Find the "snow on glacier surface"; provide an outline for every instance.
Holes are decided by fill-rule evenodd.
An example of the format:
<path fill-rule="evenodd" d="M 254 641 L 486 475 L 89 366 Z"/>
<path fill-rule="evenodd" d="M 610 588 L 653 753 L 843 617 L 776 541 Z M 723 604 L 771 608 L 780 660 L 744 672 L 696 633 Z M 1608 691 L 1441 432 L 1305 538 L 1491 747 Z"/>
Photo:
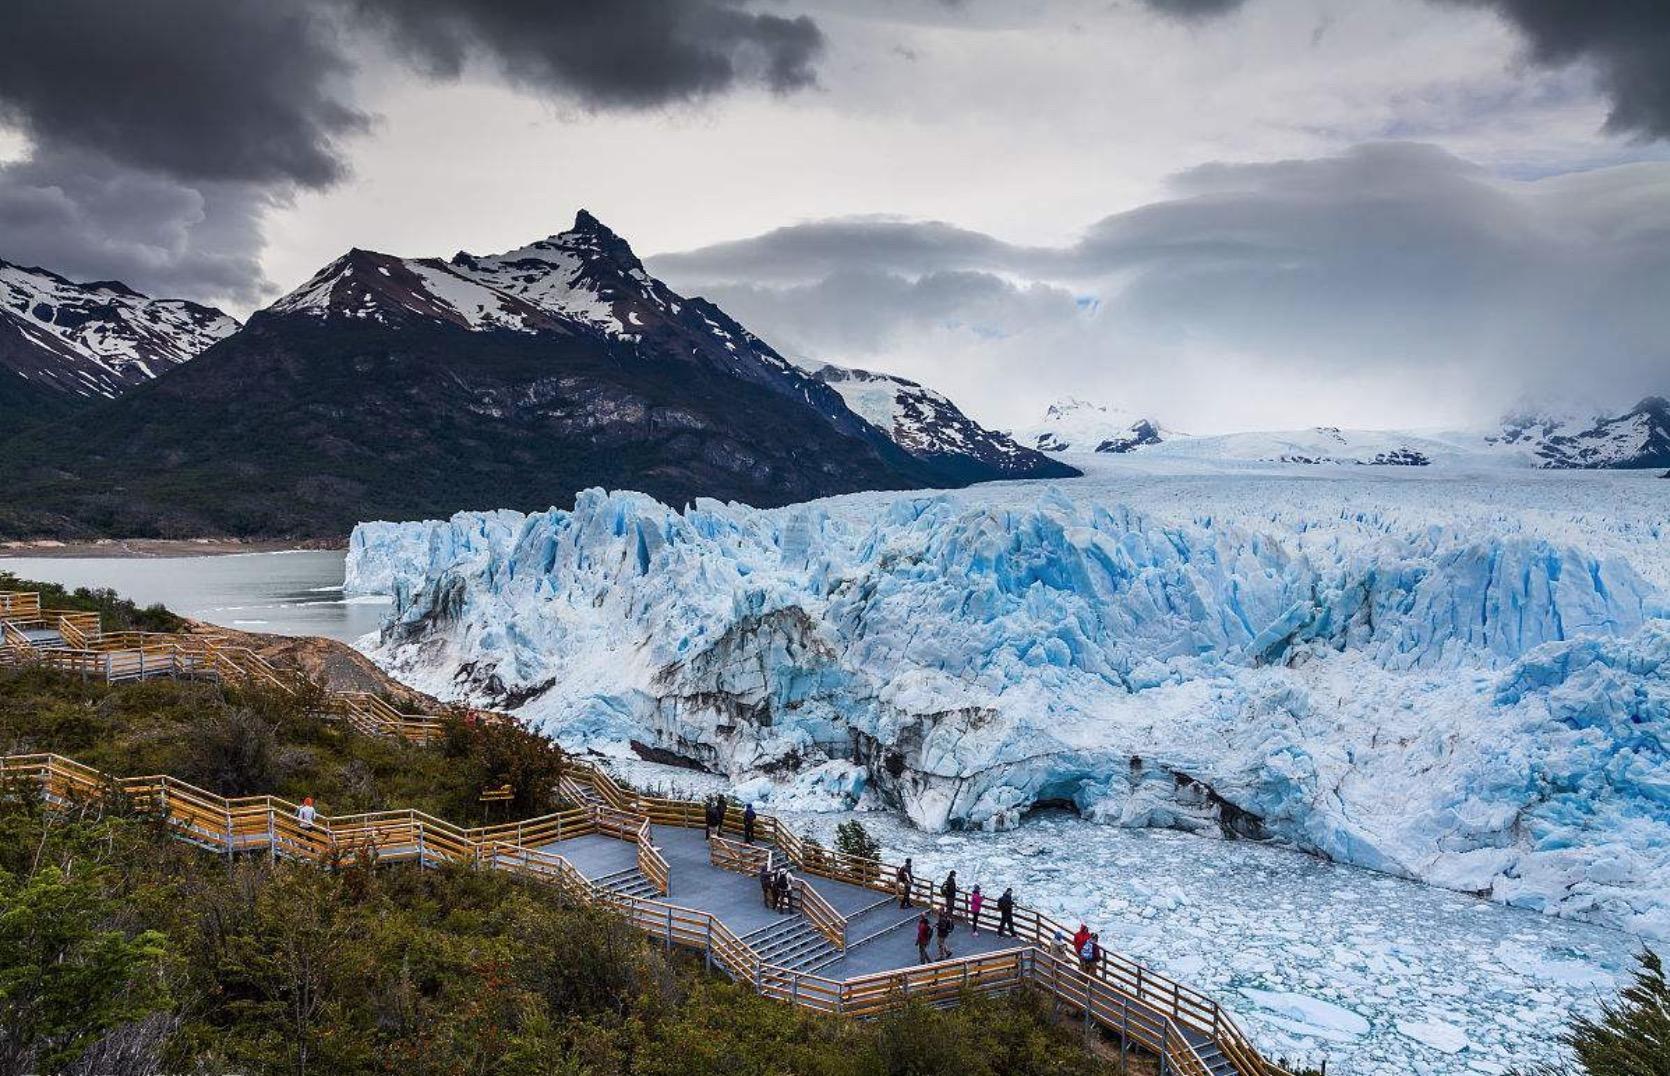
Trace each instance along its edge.
<path fill-rule="evenodd" d="M 1085 817 L 1126 826 L 1254 832 L 1339 860 L 1535 909 L 1670 938 L 1670 625 L 1664 618 L 1666 490 L 1645 475 L 1441 474 L 1328 477 L 1298 466 L 1155 471 L 1156 463 L 1118 461 L 1081 480 L 1002 484 L 945 494 L 849 496 L 766 512 L 703 501 L 681 514 L 638 494 L 583 493 L 573 512 L 464 514 L 437 524 L 364 524 L 354 535 L 350 580 L 396 594 L 397 620 L 378 656 L 419 687 L 482 698 L 532 697 L 520 712 L 565 740 L 620 751 L 633 740 L 682 753 L 738 780 L 836 758 L 923 828 L 1009 825 L 1034 802 L 1072 802 Z"/>

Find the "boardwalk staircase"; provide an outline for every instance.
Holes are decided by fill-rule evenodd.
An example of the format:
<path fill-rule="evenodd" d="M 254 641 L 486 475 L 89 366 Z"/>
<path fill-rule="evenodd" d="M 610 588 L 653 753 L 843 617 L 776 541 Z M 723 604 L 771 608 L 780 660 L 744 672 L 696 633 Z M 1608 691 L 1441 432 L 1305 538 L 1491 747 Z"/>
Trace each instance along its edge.
<path fill-rule="evenodd" d="M 841 958 L 842 952 L 808 920 L 799 914 L 781 919 L 742 936 L 742 940 L 770 964 L 797 972 L 812 972 Z"/>
<path fill-rule="evenodd" d="M 592 879 L 593 884 L 612 893 L 633 897 L 652 899 L 659 895 L 655 883 L 635 865 L 618 871 Z"/>
<path fill-rule="evenodd" d="M 36 665 L 114 683 L 160 678 L 213 680 L 258 686 L 289 693 L 306 692 L 310 687 L 299 674 L 278 669 L 250 649 L 213 634 L 132 632 L 104 632 L 97 613 L 44 609 L 36 592 L 0 592 L 0 666 Z M 354 691 L 325 691 L 320 702 L 320 716 L 342 721 L 361 733 L 389 736 L 420 744 L 440 738 L 445 723 L 435 715 L 405 713 L 374 693 Z M 469 711 L 476 719 L 499 720 L 500 715 Z"/>
<path fill-rule="evenodd" d="M 887 937 L 914 924 L 921 908 L 901 909 L 893 896 L 885 896 L 848 917 L 846 926 L 847 948 L 849 952 Z"/>
<path fill-rule="evenodd" d="M 178 837 L 227 855 L 261 853 L 330 867 L 346 854 L 368 851 L 380 860 L 494 869 L 554 887 L 570 900 L 603 903 L 664 944 L 698 948 L 713 967 L 765 996 L 832 1015 L 871 1016 L 893 1008 L 906 998 L 947 1005 L 969 994 L 1033 989 L 1045 995 L 1060 1015 L 1082 1019 L 1087 1037 L 1096 1027 L 1159 1057 L 1162 1076 L 1291 1076 L 1259 1053 L 1229 1013 L 1212 998 L 1111 951 L 1088 974 L 1047 947 L 1066 927 L 1034 910 L 1016 907 L 1018 935 L 1010 949 L 837 980 L 815 974 L 842 955 L 906 927 L 917 913 L 896 908 L 895 865 L 833 853 L 798 835 L 782 819 L 760 814 L 755 839 L 797 870 L 796 913 L 740 937 L 718 916 L 672 903 L 669 863 L 651 838 L 654 826 L 702 829 L 705 806 L 699 802 L 638 794 L 623 787 L 603 770 L 569 758 L 558 789 L 573 807 L 554 815 L 470 830 L 416 811 L 391 811 L 297 823 L 297 805 L 269 796 L 226 799 L 166 776 L 114 778 L 58 755 L 0 757 L 0 796 L 32 783 L 52 803 L 126 797 L 138 811 L 162 819 Z M 37 594 L 0 592 L 0 664 L 36 664 L 111 680 L 167 675 L 256 682 L 287 691 L 314 690 L 297 676 L 275 669 L 256 654 L 213 636 L 102 632 L 96 614 L 41 609 Z M 353 692 L 324 692 L 323 710 L 358 730 L 421 744 L 437 740 L 447 727 L 439 716 L 402 713 L 379 697 Z M 566 839 L 590 834 L 633 843 L 636 865 L 590 879 L 561 853 Z M 745 873 L 759 868 L 742 836 L 740 811 L 727 814 L 711 867 Z M 817 892 L 815 882 L 825 878 L 874 891 L 877 899 L 843 916 Z M 920 878 L 910 895 L 918 906 L 932 904 L 931 885 Z M 982 911 L 981 928 L 995 930 L 995 912 L 990 901 Z M 965 894 L 955 910 L 962 923 L 971 921 Z M 465 719 L 504 720 L 505 716 L 471 711 Z"/>

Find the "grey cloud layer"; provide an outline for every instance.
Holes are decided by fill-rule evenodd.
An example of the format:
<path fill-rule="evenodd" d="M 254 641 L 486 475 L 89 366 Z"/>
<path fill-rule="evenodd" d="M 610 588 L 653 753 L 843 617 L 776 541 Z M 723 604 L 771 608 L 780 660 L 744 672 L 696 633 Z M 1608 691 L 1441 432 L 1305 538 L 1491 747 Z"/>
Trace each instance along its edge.
<path fill-rule="evenodd" d="M 1670 4 L 1662 0 L 1434 0 L 1438 3 L 1493 10 L 1515 25 L 1529 40 L 1532 60 L 1545 65 L 1562 65 L 1586 59 L 1596 66 L 1603 87 L 1614 103 L 1607 125 L 1614 132 L 1632 133 L 1655 139 L 1670 138 Z M 1151 9 L 1180 18 L 1198 19 L 1227 14 L 1251 0 L 1142 0 Z"/>
<path fill-rule="evenodd" d="M 1034 376 L 1055 378 L 1057 391 L 1187 355 L 1244 356 L 1292 381 L 1379 372 L 1391 380 L 1433 373 L 1478 392 L 1485 411 L 1528 391 L 1551 394 L 1579 381 L 1620 397 L 1670 388 L 1670 181 L 1670 164 L 1640 164 L 1525 184 L 1508 184 L 1437 148 L 1415 144 L 1377 144 L 1331 158 L 1202 167 L 1177 178 L 1175 197 L 1099 220 L 1074 245 L 1052 250 L 1018 247 L 944 224 L 849 220 L 798 225 L 742 242 L 652 259 L 652 267 L 685 290 L 714 292 L 753 328 L 800 354 L 839 361 L 887 354 L 990 353 L 989 340 Z M 912 304 L 926 282 L 939 289 L 928 313 Z M 902 370 L 933 380 L 934 369 Z M 931 321 L 934 341 L 920 338 Z"/>
<path fill-rule="evenodd" d="M 813 21 L 747 9 L 745 0 L 543 2 L 539 0 L 294 0 L 249 3 L 226 0 L 153 0 L 144 4 L 84 0 L 20 0 L 8 7 L 0 54 L 0 126 L 23 132 L 34 146 L 29 160 L 0 167 L 0 257 L 38 262 L 62 272 L 123 277 L 145 291 L 187 289 L 197 297 L 251 299 L 266 285 L 258 268 L 260 211 L 297 190 L 327 188 L 347 175 L 346 142 L 367 130 L 373 119 L 351 99 L 349 82 L 368 37 L 390 40 L 398 53 L 435 78 L 457 78 L 471 64 L 481 64 L 527 90 L 599 108 L 643 108 L 720 93 L 750 81 L 784 92 L 811 85 L 823 38 Z"/>

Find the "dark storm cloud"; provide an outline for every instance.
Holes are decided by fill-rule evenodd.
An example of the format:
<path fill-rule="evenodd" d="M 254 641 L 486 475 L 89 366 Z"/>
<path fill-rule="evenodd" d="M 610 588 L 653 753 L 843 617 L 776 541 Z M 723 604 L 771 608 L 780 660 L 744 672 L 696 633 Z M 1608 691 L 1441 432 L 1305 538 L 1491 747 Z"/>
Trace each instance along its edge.
<path fill-rule="evenodd" d="M 243 304 L 255 304 L 266 285 L 257 256 L 261 244 L 260 219 L 268 200 L 260 188 L 247 183 L 183 182 L 155 172 L 130 168 L 93 151 L 45 148 L 27 160 L 0 166 L 0 257 L 18 264 L 39 265 L 75 280 L 118 279 L 149 295 L 198 297 Z"/>
<path fill-rule="evenodd" d="M 0 47 L 0 125 L 27 136 L 31 157 L 0 168 L 0 258 L 34 262 L 68 275 L 123 279 L 138 288 L 218 301 L 251 302 L 266 285 L 258 266 L 261 212 L 300 189 L 327 189 L 346 175 L 345 142 L 368 129 L 373 119 L 350 97 L 349 83 L 367 39 L 389 38 L 399 55 L 434 77 L 457 78 L 471 62 L 483 62 L 520 87 L 594 107 L 648 107 L 720 93 L 749 82 L 783 92 L 811 85 L 824 38 L 811 20 L 749 10 L 740 0 L 600 0 L 596 2 L 388 0 L 151 0 L 141 4 L 102 0 L 19 0 L 8 7 Z"/>
<path fill-rule="evenodd" d="M 329 185 L 344 173 L 338 141 L 365 128 L 368 119 L 334 92 L 349 68 L 314 6 L 306 3 L 248 3 L 219 0 L 156 0 L 144 3 L 110 3 L 105 0 L 22 0 L 7 6 L 5 44 L 0 47 L 0 120 L 27 133 L 36 144 L 93 150 L 126 164 L 196 180 L 286 181 L 314 187 Z"/>
<path fill-rule="evenodd" d="M 921 327 L 964 326 L 972 347 L 1057 327 L 1049 349 L 1016 353 L 1032 375 L 1070 384 L 1107 369 L 1110 355 L 1174 356 L 1202 352 L 1258 356 L 1297 379 L 1378 372 L 1410 384 L 1433 372 L 1467 381 L 1485 405 L 1506 403 L 1523 391 L 1577 386 L 1626 397 L 1670 388 L 1670 164 L 1639 164 L 1518 184 L 1497 182 L 1485 171 L 1434 146 L 1398 143 L 1362 146 L 1335 157 L 1199 167 L 1177 178 L 1173 197 L 1096 221 L 1075 244 L 1051 250 L 1018 247 L 942 224 L 842 221 L 805 224 L 748 240 L 650 260 L 676 288 L 733 295 L 751 315 L 746 322 L 768 339 L 781 332 L 806 354 L 830 358 L 896 349 L 926 354 Z M 947 289 L 925 320 L 905 287 L 888 296 L 873 283 L 890 276 L 908 283 L 939 278 L 1001 282 L 1017 295 L 1039 286 L 1080 301 L 993 306 L 993 291 Z"/>
<path fill-rule="evenodd" d="M 1534 60 L 1552 66 L 1585 59 L 1593 62 L 1614 105 L 1607 123 L 1610 130 L 1670 139 L 1670 3 L 1665 0 L 1445 0 L 1450 3 L 1493 9 L 1514 23 L 1529 39 Z"/>
<path fill-rule="evenodd" d="M 347 0 L 361 15 L 386 32 L 402 51 L 432 77 L 457 78 L 473 58 L 485 59 L 516 84 L 601 107 L 647 107 L 718 93 L 743 82 L 758 82 L 782 93 L 815 83 L 814 62 L 824 48 L 823 34 L 811 19 L 750 10 L 745 0 L 573 0 L 563 3 L 526 0 Z"/>
<path fill-rule="evenodd" d="M 1142 0 L 1145 5 L 1161 13 L 1186 19 L 1203 18 L 1224 14 L 1241 6 L 1244 0 Z"/>

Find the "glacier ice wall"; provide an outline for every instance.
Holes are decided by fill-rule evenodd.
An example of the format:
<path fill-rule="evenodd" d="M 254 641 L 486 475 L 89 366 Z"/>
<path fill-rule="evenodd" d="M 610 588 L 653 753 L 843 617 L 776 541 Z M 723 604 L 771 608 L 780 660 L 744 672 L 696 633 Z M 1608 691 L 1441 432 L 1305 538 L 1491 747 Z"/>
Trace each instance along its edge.
<path fill-rule="evenodd" d="M 680 513 L 640 494 L 584 492 L 572 512 L 461 514 L 443 522 L 362 526 L 350 548 L 350 586 L 395 594 L 397 607 L 378 656 L 403 676 L 432 691 L 511 706 L 568 742 L 651 747 L 738 778 L 806 771 L 836 758 L 860 764 L 869 786 L 924 827 L 1009 824 L 1033 804 L 1066 802 L 1107 822 L 1277 837 L 1338 860 L 1670 937 L 1669 636 L 1659 595 L 1625 561 L 1528 536 L 1437 526 L 1362 542 L 1264 533 L 1209 519 L 1173 526 L 1127 508 L 1080 504 L 1053 487 L 1018 506 L 973 505 L 948 496 L 897 497 L 865 519 L 833 516 L 820 503 L 767 512 L 703 501 Z"/>

